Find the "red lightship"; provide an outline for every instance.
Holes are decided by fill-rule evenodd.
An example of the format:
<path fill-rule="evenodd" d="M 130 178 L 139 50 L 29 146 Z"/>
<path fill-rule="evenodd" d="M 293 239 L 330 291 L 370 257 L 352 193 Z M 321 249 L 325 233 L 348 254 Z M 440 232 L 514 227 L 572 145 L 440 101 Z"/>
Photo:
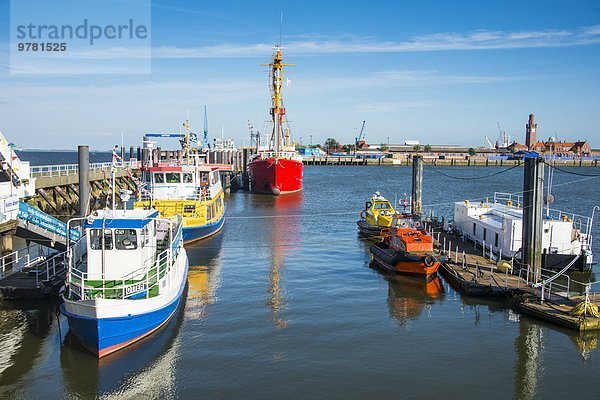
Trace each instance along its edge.
<path fill-rule="evenodd" d="M 258 153 L 249 165 L 249 169 L 252 192 L 277 195 L 296 192 L 302 190 L 303 170 L 303 164 L 302 159 L 290 142 L 289 128 L 284 130 L 283 125 L 287 123 L 286 114 L 281 93 L 283 80 L 283 67 L 291 65 L 283 63 L 281 46 L 277 46 L 271 62 L 268 66 L 270 67 L 270 76 L 272 100 L 272 106 L 270 112 L 273 123 L 273 131 L 268 149 L 259 149 Z"/>

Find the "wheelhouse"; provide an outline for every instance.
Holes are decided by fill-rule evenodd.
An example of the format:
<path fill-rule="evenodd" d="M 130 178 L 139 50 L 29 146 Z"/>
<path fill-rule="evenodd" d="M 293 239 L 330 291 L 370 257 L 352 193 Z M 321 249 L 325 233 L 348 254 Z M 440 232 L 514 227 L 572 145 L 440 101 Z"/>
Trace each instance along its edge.
<path fill-rule="evenodd" d="M 82 222 L 83 236 L 69 248 L 69 297 L 74 300 L 81 300 L 103 298 L 110 299 L 145 298 L 160 294 L 158 283 L 167 272 L 177 256 L 182 238 L 181 222 L 159 218 L 159 211 L 135 209 L 133 210 L 100 210 L 87 218 L 71 220 L 70 224 L 78 220 Z"/>
<path fill-rule="evenodd" d="M 218 168 L 203 166 L 160 166 L 146 168 L 142 173 L 142 180 L 148 195 L 153 196 L 154 199 L 187 200 L 209 200 L 216 197 L 222 188 L 220 176 Z"/>

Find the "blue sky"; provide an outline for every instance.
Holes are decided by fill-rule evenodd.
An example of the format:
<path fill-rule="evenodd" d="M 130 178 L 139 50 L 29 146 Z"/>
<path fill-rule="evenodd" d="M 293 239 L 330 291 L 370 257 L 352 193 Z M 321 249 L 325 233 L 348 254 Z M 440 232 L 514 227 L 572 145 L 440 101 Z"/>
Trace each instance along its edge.
<path fill-rule="evenodd" d="M 421 143 L 484 146 L 486 134 L 493 142 L 498 136 L 497 123 L 522 143 L 528 114 L 536 114 L 539 137 L 557 136 L 561 140 L 589 139 L 594 147 L 600 147 L 600 73 L 600 3 L 596 1 L 380 1 L 376 2 L 318 1 L 294 1 L 279 4 L 265 1 L 152 1 L 152 57 L 150 74 L 82 74 L 75 63 L 61 74 L 11 74 L 9 69 L 10 27 L 9 0 L 0 0 L 0 132 L 22 147 L 75 149 L 79 143 L 108 149 L 124 135 L 126 145 L 139 145 L 144 132 L 178 131 L 188 108 L 193 129 L 200 132 L 203 127 L 203 106 L 208 106 L 210 136 L 219 136 L 222 130 L 238 144 L 248 141 L 247 119 L 262 132 L 269 113 L 268 70 L 260 65 L 269 61 L 273 46 L 279 39 L 279 18 L 283 10 L 283 41 L 285 61 L 297 65 L 286 70 L 292 86 L 285 88 L 284 97 L 294 137 L 304 142 L 323 143 L 328 136 L 350 144 L 364 119 L 367 143 L 400 142 L 418 139 Z M 124 7 L 136 6 L 136 0 L 123 0 Z"/>

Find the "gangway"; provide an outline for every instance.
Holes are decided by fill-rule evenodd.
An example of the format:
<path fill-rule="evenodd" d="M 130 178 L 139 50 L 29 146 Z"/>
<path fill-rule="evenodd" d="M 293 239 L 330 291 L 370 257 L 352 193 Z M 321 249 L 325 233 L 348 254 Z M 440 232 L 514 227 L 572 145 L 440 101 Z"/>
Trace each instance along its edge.
<path fill-rule="evenodd" d="M 66 251 L 67 224 L 20 200 L 17 218 L 16 236 L 20 237 L 35 243 L 61 251 Z M 74 241 L 80 237 L 80 231 L 71 227 L 70 236 Z"/>

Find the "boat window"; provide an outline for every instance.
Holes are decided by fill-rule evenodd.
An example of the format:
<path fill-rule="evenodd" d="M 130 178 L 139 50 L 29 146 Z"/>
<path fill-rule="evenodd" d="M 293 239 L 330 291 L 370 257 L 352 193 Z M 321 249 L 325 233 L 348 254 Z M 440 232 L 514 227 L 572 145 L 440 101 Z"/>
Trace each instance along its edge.
<path fill-rule="evenodd" d="M 498 247 L 499 237 L 498 233 L 495 233 L 495 242 L 494 247 Z"/>
<path fill-rule="evenodd" d="M 476 223 L 473 223 L 473 235 L 476 235 Z"/>
<path fill-rule="evenodd" d="M 388 209 L 389 207 L 390 206 L 386 203 L 376 203 L 375 205 L 375 209 Z"/>
<path fill-rule="evenodd" d="M 487 229 L 485 228 L 483 228 L 483 240 L 485 241 L 487 238 Z"/>
<path fill-rule="evenodd" d="M 135 229 L 115 229 L 116 248 L 119 250 L 133 250 L 137 248 L 137 237 Z"/>
<path fill-rule="evenodd" d="M 180 183 L 181 181 L 181 174 L 177 173 L 166 173 L 166 179 L 167 183 Z"/>
<path fill-rule="evenodd" d="M 102 249 L 102 238 L 100 233 L 102 229 L 91 229 L 90 232 L 91 239 L 90 240 L 90 246 L 92 250 L 98 250 Z M 113 244 L 112 231 L 109 229 L 104 229 L 104 242 L 106 250 L 113 250 Z"/>
<path fill-rule="evenodd" d="M 201 176 L 201 182 L 203 186 L 206 185 L 208 185 L 208 174 L 206 173 L 202 173 Z"/>
<path fill-rule="evenodd" d="M 150 239 L 149 230 L 149 224 L 147 224 L 147 225 L 143 227 L 141 234 L 140 241 L 140 245 L 142 248 L 149 244 Z"/>
<path fill-rule="evenodd" d="M 183 182 L 186 183 L 193 183 L 193 175 L 190 173 L 184 173 L 183 176 Z"/>
<path fill-rule="evenodd" d="M 154 182 L 157 183 L 163 183 L 165 182 L 164 175 L 163 173 L 154 173 Z"/>

